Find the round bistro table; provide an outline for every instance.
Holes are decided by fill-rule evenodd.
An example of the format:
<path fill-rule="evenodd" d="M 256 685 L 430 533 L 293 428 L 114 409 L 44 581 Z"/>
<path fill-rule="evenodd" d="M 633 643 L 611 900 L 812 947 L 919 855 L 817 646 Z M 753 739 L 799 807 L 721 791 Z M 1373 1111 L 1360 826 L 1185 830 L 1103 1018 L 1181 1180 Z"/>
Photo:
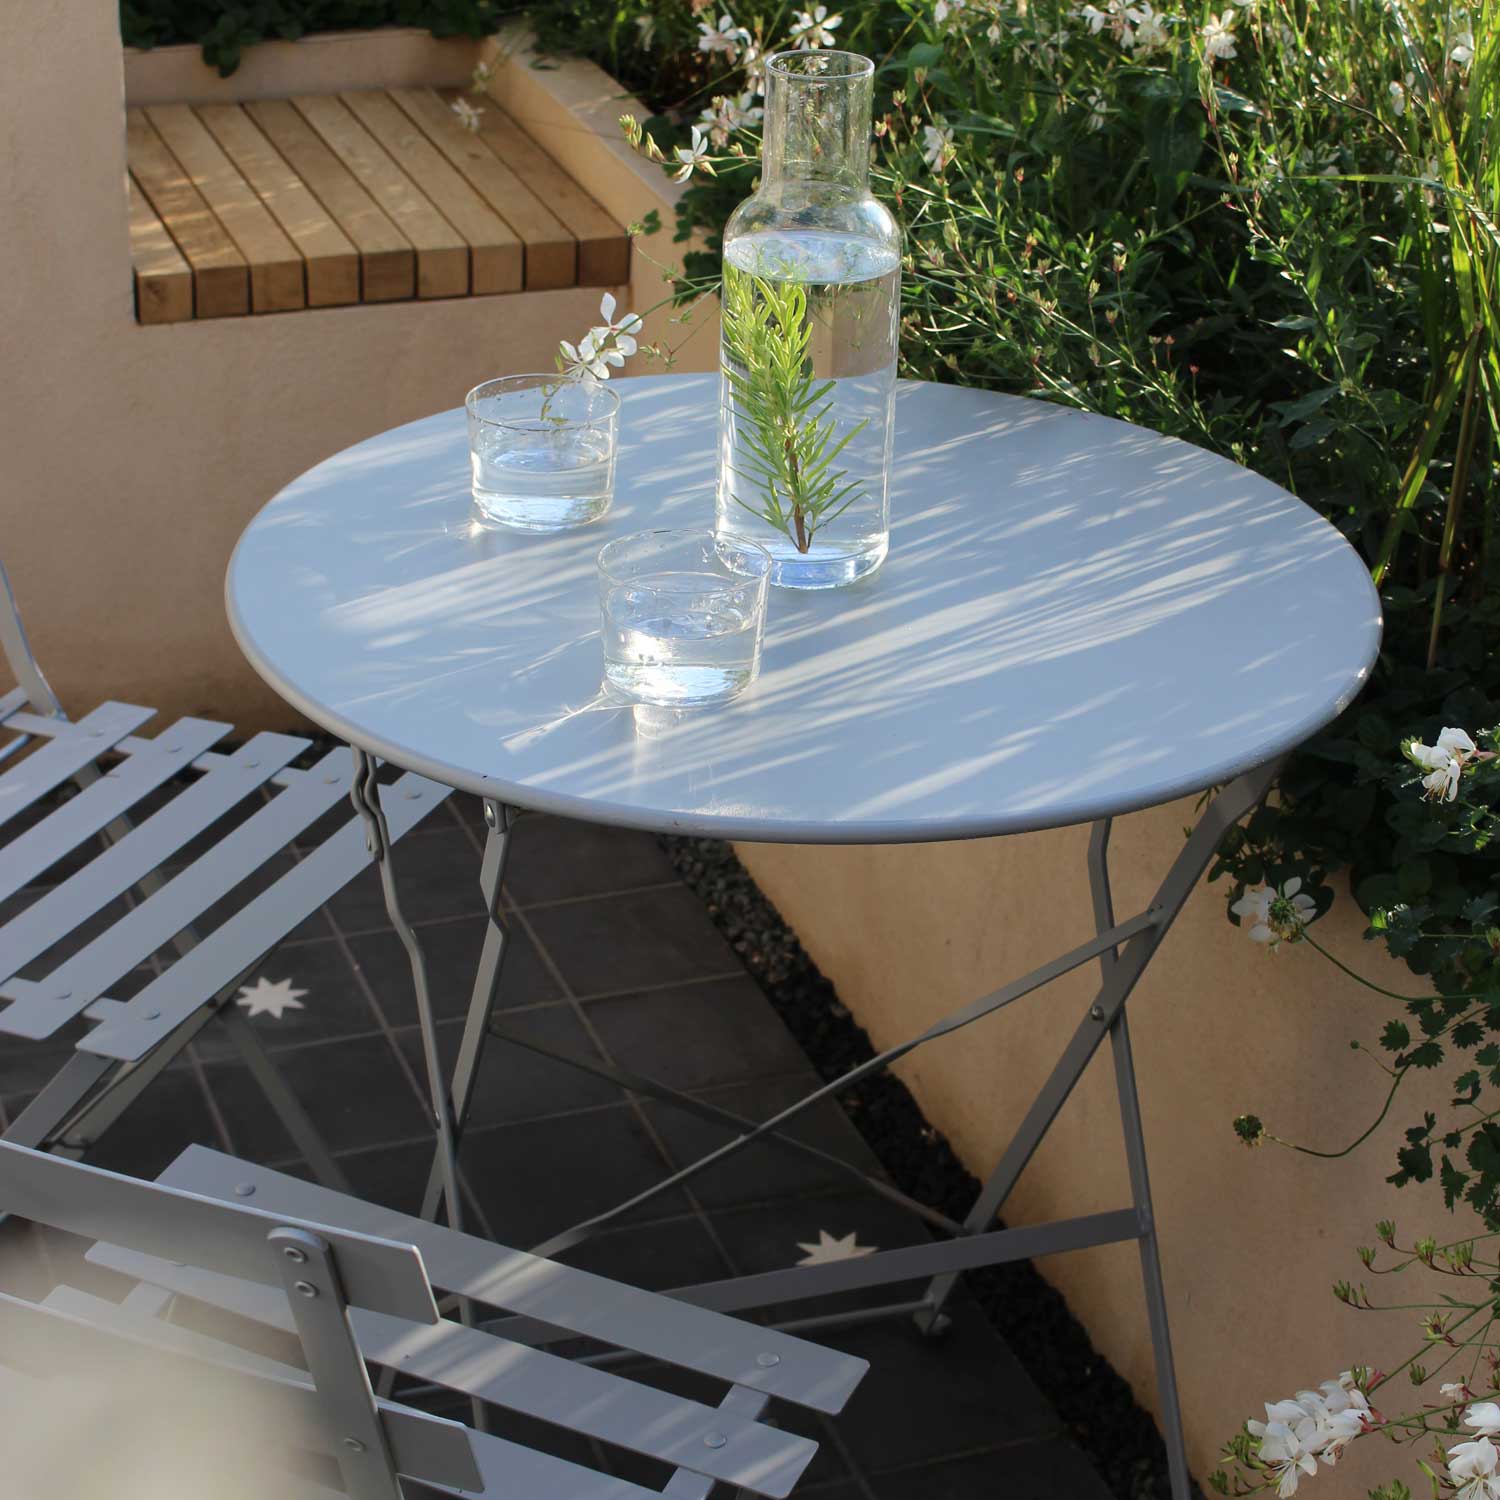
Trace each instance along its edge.
<path fill-rule="evenodd" d="M 690 1288 L 691 1300 L 726 1311 L 923 1278 L 927 1292 L 909 1308 L 930 1329 L 962 1270 L 1125 1239 L 1139 1243 L 1175 1500 L 1189 1489 L 1125 1003 L 1226 830 L 1261 800 L 1283 756 L 1340 712 L 1359 691 L 1379 649 L 1381 613 L 1366 567 L 1337 531 L 1282 488 L 1228 461 L 1119 421 L 979 391 L 904 381 L 897 390 L 890 558 L 873 576 L 843 590 L 771 593 L 760 680 L 726 707 L 672 712 L 635 710 L 603 693 L 595 553 L 609 539 L 644 527 L 712 525 L 718 378 L 698 375 L 623 379 L 615 504 L 600 524 L 544 537 L 482 527 L 471 505 L 464 411 L 445 412 L 358 444 L 306 472 L 265 506 L 238 542 L 226 584 L 230 625 L 253 666 L 290 704 L 355 747 L 355 803 L 366 816 L 392 919 L 411 955 L 438 1140 L 424 1213 L 458 1218 L 457 1153 L 506 951 L 499 894 L 514 815 L 527 808 L 636 828 L 754 841 L 888 843 L 992 836 L 1088 822 L 1095 937 L 847 1074 L 652 1189 L 657 1193 L 785 1125 L 803 1109 L 927 1041 L 983 1018 L 1073 968 L 1098 961 L 1101 987 L 962 1225 L 871 1181 L 947 1233 L 932 1243 Z M 490 921 L 452 1076 L 441 1074 L 420 946 L 401 912 L 375 774 L 377 758 L 483 798 L 489 833 L 480 878 Z M 1112 1041 L 1133 1199 L 1129 1208 L 1012 1230 L 993 1227 L 1008 1194 L 1103 1039 Z M 1105 852 L 1113 816 L 1209 788 L 1219 789 L 1145 910 L 1120 920 L 1112 909 Z M 555 1252 L 638 1199 L 538 1247 Z M 693 1108 L 672 1090 L 620 1073 L 619 1082 Z"/>

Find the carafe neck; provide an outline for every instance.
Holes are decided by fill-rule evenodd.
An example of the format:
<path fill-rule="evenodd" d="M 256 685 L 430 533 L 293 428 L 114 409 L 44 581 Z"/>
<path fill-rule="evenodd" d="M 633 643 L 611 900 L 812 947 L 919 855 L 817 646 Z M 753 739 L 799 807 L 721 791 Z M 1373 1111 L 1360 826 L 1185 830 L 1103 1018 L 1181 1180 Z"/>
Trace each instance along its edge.
<path fill-rule="evenodd" d="M 874 63 L 865 57 L 846 52 L 815 50 L 777 53 L 768 59 L 762 161 L 762 184 L 768 188 L 796 181 L 823 183 L 860 193 L 868 188 Z"/>

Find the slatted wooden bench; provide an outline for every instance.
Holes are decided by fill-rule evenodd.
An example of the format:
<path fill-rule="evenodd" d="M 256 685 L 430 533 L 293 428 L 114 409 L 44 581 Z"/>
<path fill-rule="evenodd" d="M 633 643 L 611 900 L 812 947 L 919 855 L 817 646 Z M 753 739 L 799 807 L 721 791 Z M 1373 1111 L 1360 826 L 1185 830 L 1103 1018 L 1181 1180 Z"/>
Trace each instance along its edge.
<path fill-rule="evenodd" d="M 406 87 L 226 104 L 167 104 L 128 109 L 129 219 L 138 322 L 157 323 L 417 298 L 436 298 L 622 283 L 628 279 L 630 249 L 627 233 L 500 107 L 486 99 L 475 131 L 467 130 L 451 107 L 458 92 Z"/>

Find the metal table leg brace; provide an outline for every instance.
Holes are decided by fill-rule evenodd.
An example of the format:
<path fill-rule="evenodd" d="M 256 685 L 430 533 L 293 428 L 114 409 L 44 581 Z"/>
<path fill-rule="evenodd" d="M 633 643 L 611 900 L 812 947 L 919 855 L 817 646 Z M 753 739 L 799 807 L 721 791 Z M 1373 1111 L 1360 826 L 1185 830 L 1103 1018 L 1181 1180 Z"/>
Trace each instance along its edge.
<path fill-rule="evenodd" d="M 755 1125 L 635 1073 L 581 1060 L 506 1035 L 491 1019 L 506 945 L 498 898 L 515 809 L 486 802 L 489 833 L 481 878 L 490 920 L 451 1086 L 442 1083 L 434 1041 L 428 1046 L 431 1014 L 416 936 L 398 917 L 387 845 L 379 855 L 391 914 L 412 956 L 439 1138 L 423 1216 L 431 1219 L 443 1197 L 456 1204 L 456 1159 L 485 1037 L 489 1033 L 617 1082 L 621 1086 L 744 1129 L 736 1138 L 632 1198 L 544 1242 L 535 1253 L 553 1256 L 626 1212 L 760 1141 L 832 1161 L 947 1234 L 944 1240 L 814 1267 L 797 1267 L 678 1289 L 673 1296 L 723 1312 L 929 1277 L 921 1301 L 796 1321 L 780 1327 L 825 1326 L 911 1311 L 927 1332 L 945 1325 L 943 1309 L 962 1271 L 1132 1239 L 1139 1246 L 1173 1500 L 1188 1500 L 1190 1488 L 1139 1104 L 1125 1008 L 1129 997 L 1228 829 L 1261 801 L 1279 768 L 1274 762 L 1238 777 L 1216 794 L 1145 910 L 1116 921 L 1106 864 L 1111 821 L 1094 824 L 1088 858 L 1096 936 L 852 1069 L 764 1122 Z M 1101 987 L 962 1225 L 853 1166 L 781 1133 L 784 1127 L 806 1110 L 931 1041 L 963 1029 L 1095 959 L 1101 967 Z M 1106 1035 L 1112 1046 L 1132 1201 L 1126 1208 L 1003 1231 L 991 1226 Z M 544 1344 L 557 1332 L 516 1317 L 485 1325 L 513 1339 Z M 360 783 L 374 815 L 372 837 L 379 839 L 378 792 L 371 774 Z"/>

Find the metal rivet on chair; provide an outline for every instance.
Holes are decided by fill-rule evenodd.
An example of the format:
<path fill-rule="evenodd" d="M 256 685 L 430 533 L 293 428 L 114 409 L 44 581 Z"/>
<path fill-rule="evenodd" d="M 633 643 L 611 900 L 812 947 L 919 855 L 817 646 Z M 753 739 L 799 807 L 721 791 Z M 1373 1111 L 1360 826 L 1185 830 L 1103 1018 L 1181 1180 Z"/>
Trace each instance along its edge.
<path fill-rule="evenodd" d="M 145 1013 L 144 1019 L 151 1021 L 159 1020 L 162 1014 L 160 1010 L 153 1010 Z"/>
<path fill-rule="evenodd" d="M 723 1434 L 715 1432 L 711 1432 L 704 1437 L 703 1441 L 705 1446 L 712 1449 L 716 1449 L 721 1448 L 726 1445 L 727 1439 Z"/>
<path fill-rule="evenodd" d="M 295 1283 L 295 1290 L 302 1296 L 309 1299 L 318 1297 L 318 1289 L 311 1283 L 304 1281 L 299 1281 Z"/>
<path fill-rule="evenodd" d="M 1102 1022 L 1105 1018 L 1105 1013 L 1102 1007 L 1098 1005 L 1095 1005 L 1090 1008 L 1089 1015 L 1092 1020 L 1096 1022 Z"/>
<path fill-rule="evenodd" d="M 296 1246 L 288 1245 L 283 1248 L 283 1254 L 285 1258 L 294 1263 L 301 1264 L 306 1262 L 306 1253 Z"/>
<path fill-rule="evenodd" d="M 343 1439 L 343 1446 L 347 1449 L 355 1453 L 362 1453 L 366 1451 L 365 1444 L 358 1439 L 353 1437 L 347 1437 Z"/>
<path fill-rule="evenodd" d="M 256 1190 L 254 1183 L 242 1183 L 235 1186 L 234 1191 L 236 1196 L 245 1197 L 252 1196 Z"/>
<path fill-rule="evenodd" d="M 758 1355 L 756 1361 L 759 1366 L 769 1368 L 777 1365 L 780 1361 L 780 1355 L 770 1352 L 766 1352 Z"/>

